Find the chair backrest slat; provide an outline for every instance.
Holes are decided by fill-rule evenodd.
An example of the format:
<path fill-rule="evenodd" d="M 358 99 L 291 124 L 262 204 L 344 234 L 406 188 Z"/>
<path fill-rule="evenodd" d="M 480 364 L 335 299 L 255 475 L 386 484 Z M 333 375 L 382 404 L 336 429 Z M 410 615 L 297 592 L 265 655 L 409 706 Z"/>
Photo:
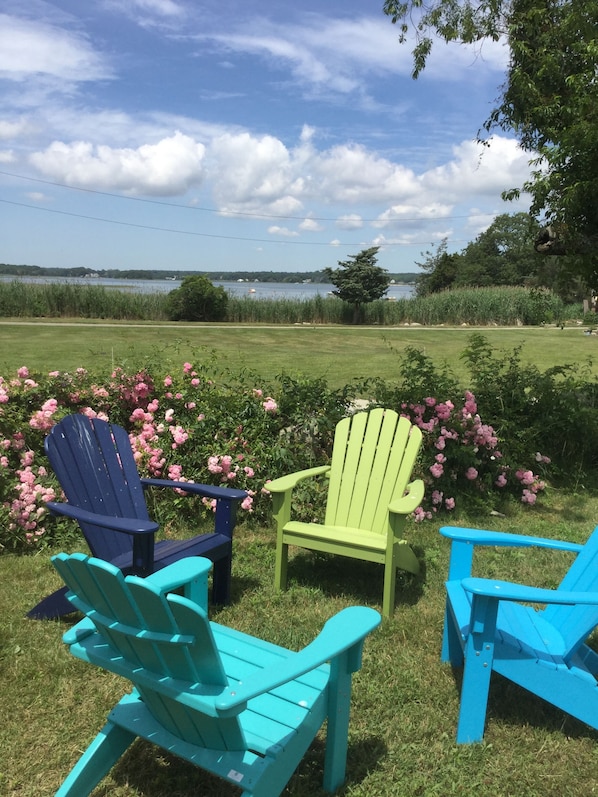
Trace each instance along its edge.
<path fill-rule="evenodd" d="M 421 431 L 392 410 L 377 408 L 369 412 L 358 413 L 351 418 L 344 419 L 338 424 L 334 441 L 325 524 L 366 529 L 386 535 L 388 520 L 388 505 L 394 499 L 403 495 L 409 481 L 421 442 Z"/>
<path fill-rule="evenodd" d="M 93 512 L 118 517 L 149 519 L 141 482 L 137 469 L 128 435 L 124 429 L 97 418 L 91 419 L 79 413 L 64 417 L 48 434 L 45 441 L 45 450 L 51 465 L 57 476 L 69 503 Z M 79 523 L 93 554 L 109 560 L 132 551 L 132 542 L 128 535 L 115 533 L 86 523 Z"/>
<path fill-rule="evenodd" d="M 543 612 L 545 619 L 555 626 L 561 633 L 565 642 L 565 649 L 570 652 L 574 652 L 580 643 L 584 641 L 598 624 L 598 606 L 580 604 L 573 606 L 564 605 L 560 606 L 554 604 L 547 607 Z M 562 591 L 598 592 L 598 528 L 596 528 L 573 562 L 558 588 Z"/>
<path fill-rule="evenodd" d="M 245 747 L 243 732 L 236 716 L 224 719 L 191 706 L 175 698 L 186 691 L 216 697 L 229 686 L 207 615 L 201 607 L 176 594 L 164 595 L 147 580 L 134 576 L 124 577 L 119 569 L 106 562 L 79 554 L 69 556 L 60 553 L 52 561 L 75 597 L 73 602 L 86 613 L 109 646 L 93 643 L 94 661 L 109 670 L 126 675 L 137 688 L 148 708 L 166 729 L 188 742 L 219 749 L 239 750 Z"/>

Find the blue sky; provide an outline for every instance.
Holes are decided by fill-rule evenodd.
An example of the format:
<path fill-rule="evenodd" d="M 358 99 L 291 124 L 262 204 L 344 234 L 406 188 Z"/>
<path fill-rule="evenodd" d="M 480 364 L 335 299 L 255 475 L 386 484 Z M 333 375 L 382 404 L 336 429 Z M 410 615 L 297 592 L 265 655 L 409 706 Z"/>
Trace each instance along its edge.
<path fill-rule="evenodd" d="M 136 269 L 307 271 L 331 266 L 366 247 L 381 246 L 378 263 L 392 272 L 414 271 L 426 252 L 446 237 L 450 251 L 460 251 L 501 213 L 527 210 L 526 200 L 504 204 L 500 191 L 521 185 L 529 173 L 528 159 L 507 136 L 495 136 L 487 149 L 474 142 L 504 79 L 508 52 L 502 43 L 489 43 L 478 49 L 438 44 L 422 77 L 412 81 L 410 46 L 398 43 L 398 31 L 382 12 L 382 0 L 298 0 L 295 4 L 271 0 L 55 0 L 3 0 L 0 16 L 0 262 L 49 266 Z"/>

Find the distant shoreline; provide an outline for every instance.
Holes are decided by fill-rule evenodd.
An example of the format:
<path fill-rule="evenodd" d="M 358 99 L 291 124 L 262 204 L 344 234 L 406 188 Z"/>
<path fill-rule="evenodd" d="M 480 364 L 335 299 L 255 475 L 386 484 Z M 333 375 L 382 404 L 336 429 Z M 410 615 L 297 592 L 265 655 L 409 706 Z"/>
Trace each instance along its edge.
<path fill-rule="evenodd" d="M 105 269 L 97 270 L 85 267 L 67 268 L 53 268 L 28 265 L 0 264 L 0 276 L 9 277 L 49 277 L 139 280 L 165 280 L 176 282 L 187 276 L 201 274 L 216 282 L 224 281 L 229 282 L 294 283 L 308 283 L 317 284 L 330 282 L 323 271 L 290 272 L 268 271 L 205 271 L 201 270 L 187 271 L 175 269 L 153 270 L 142 269 L 134 270 Z M 413 285 L 420 273 L 394 273 L 388 272 L 392 285 Z"/>

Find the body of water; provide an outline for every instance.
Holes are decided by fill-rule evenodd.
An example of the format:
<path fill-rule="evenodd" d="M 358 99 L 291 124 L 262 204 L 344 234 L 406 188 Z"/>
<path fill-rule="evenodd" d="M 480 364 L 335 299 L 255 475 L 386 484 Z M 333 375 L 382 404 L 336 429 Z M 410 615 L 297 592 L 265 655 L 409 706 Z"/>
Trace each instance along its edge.
<path fill-rule="evenodd" d="M 263 299 L 309 299 L 317 295 L 328 296 L 334 288 L 333 284 L 321 283 L 298 283 L 214 281 L 215 285 L 224 287 L 233 297 L 249 297 L 256 300 Z M 145 293 L 168 292 L 180 286 L 180 280 L 140 280 L 87 277 L 83 278 L 67 277 L 19 277 L 8 275 L 2 275 L 0 281 L 5 282 L 17 281 L 36 284 L 47 284 L 100 285 L 125 291 Z M 386 297 L 391 300 L 410 298 L 414 295 L 413 285 L 390 285 Z"/>

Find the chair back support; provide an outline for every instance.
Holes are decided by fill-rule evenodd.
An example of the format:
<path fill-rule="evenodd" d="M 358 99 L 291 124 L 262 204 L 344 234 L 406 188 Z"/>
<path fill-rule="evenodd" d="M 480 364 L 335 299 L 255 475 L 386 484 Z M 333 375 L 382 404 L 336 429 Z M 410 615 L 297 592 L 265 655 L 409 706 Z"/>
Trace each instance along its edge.
<path fill-rule="evenodd" d="M 574 605 L 558 605 L 554 604 L 547 607 L 543 612 L 545 619 L 558 629 L 565 641 L 565 650 L 574 653 L 578 647 L 598 624 L 598 606 L 578 604 Z M 592 534 L 580 552 L 576 557 L 558 588 L 561 591 L 574 591 L 592 593 L 598 593 L 598 527 Z"/>
<path fill-rule="evenodd" d="M 402 496 L 410 480 L 421 442 L 422 434 L 420 429 L 411 425 L 409 420 L 388 409 L 377 408 L 369 412 L 361 412 L 340 421 L 336 427 L 330 473 L 330 479 L 325 520 L 325 525 L 350 527 L 386 534 L 388 529 L 388 507 L 392 500 Z"/>
<path fill-rule="evenodd" d="M 139 692 L 146 706 L 161 726 L 187 743 L 218 750 L 243 750 L 247 746 L 237 716 L 222 718 L 202 712 L 198 707 L 202 695 L 209 696 L 211 702 L 229 686 L 206 613 L 201 607 L 176 594 L 163 595 L 149 580 L 134 576 L 124 577 L 121 571 L 109 563 L 77 554 L 70 556 L 60 554 L 53 558 L 54 565 L 71 591 L 70 599 L 76 608 L 88 616 L 103 639 L 85 648 L 87 660 L 129 679 Z M 185 692 L 194 706 L 185 705 Z M 165 678 L 176 679 L 175 683 L 166 683 Z"/>
<path fill-rule="evenodd" d="M 80 413 L 67 416 L 52 428 L 45 441 L 45 450 L 52 467 L 70 504 L 100 514 L 149 520 L 141 481 L 137 469 L 128 435 L 123 428 L 97 418 L 90 419 Z M 133 550 L 130 536 L 80 522 L 81 529 L 94 556 L 112 560 Z"/>

